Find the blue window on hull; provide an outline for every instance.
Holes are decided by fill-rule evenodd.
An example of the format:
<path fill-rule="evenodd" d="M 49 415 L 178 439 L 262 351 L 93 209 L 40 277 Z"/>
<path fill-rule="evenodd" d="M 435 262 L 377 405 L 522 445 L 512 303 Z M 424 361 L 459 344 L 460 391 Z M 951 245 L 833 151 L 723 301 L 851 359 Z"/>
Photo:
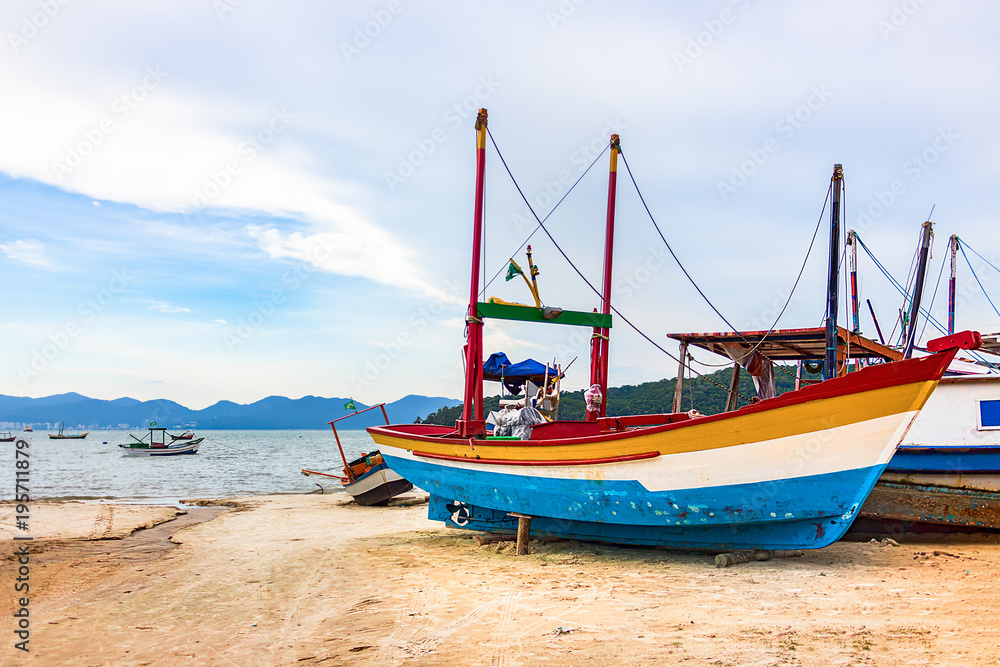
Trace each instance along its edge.
<path fill-rule="evenodd" d="M 980 429 L 1000 429 L 1000 400 L 981 400 L 979 405 L 980 411 Z"/>

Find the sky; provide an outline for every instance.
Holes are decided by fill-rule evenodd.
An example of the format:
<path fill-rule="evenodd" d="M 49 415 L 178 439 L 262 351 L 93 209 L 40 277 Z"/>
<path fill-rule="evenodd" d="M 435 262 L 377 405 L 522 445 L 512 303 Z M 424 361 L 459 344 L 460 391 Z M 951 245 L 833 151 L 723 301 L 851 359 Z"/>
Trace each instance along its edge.
<path fill-rule="evenodd" d="M 270 395 L 348 397 L 372 404 L 412 394 L 461 398 L 464 315 L 468 305 L 474 205 L 476 109 L 487 108 L 492 142 L 487 153 L 484 280 L 503 269 L 536 224 L 517 187 L 541 217 L 583 176 L 545 225 L 576 267 L 596 286 L 601 279 L 611 133 L 619 134 L 627 167 L 618 165 L 613 303 L 632 323 L 675 355 L 668 333 L 728 330 L 670 257 L 638 194 L 686 270 L 715 307 L 738 329 L 768 329 L 785 305 L 778 327 L 818 326 L 823 322 L 829 237 L 826 198 L 834 163 L 844 165 L 844 221 L 898 281 L 906 283 L 923 221 L 934 221 L 935 238 L 926 291 L 930 300 L 953 233 L 979 254 L 959 266 L 958 329 L 1000 330 L 1000 318 L 975 280 L 1000 301 L 998 213 L 1000 46 L 995 37 L 1000 7 L 986 2 L 850 1 L 831 4 L 726 0 L 702 3 L 575 0 L 488 2 L 189 0 L 162 2 L 9 0 L 0 6 L 0 275 L 2 279 L 0 394 L 39 397 L 73 391 L 96 398 L 170 399 L 197 410 L 223 399 L 247 404 Z M 488 321 L 485 351 L 571 364 L 563 389 L 587 386 L 589 330 Z M 543 302 L 564 309 L 592 310 L 599 300 L 541 231 L 531 238 Z M 678 364 L 616 319 L 611 338 L 611 386 L 676 376 Z M 862 303 L 869 298 L 888 338 L 903 299 L 865 253 L 857 260 Z M 499 277 L 484 292 L 511 301 L 531 301 L 524 283 Z M 945 322 L 947 269 L 930 311 Z M 700 355 L 696 370 L 710 373 L 724 360 Z M 796 288 L 792 291 L 820 219 L 819 232 Z M 877 336 L 865 307 L 860 328 Z"/>

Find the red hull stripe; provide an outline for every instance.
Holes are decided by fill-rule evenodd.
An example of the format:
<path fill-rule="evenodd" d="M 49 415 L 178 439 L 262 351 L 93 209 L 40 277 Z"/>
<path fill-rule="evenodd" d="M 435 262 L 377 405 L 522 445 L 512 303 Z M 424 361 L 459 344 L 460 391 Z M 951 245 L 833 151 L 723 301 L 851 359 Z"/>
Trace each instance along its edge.
<path fill-rule="evenodd" d="M 660 456 L 659 452 L 655 451 L 631 455 L 590 459 L 546 461 L 542 460 L 483 459 L 478 457 L 466 457 L 428 453 L 414 451 L 413 455 L 421 457 L 452 461 L 467 461 L 479 464 L 490 464 L 524 466 L 566 466 L 593 465 L 624 462 L 655 458 Z"/>

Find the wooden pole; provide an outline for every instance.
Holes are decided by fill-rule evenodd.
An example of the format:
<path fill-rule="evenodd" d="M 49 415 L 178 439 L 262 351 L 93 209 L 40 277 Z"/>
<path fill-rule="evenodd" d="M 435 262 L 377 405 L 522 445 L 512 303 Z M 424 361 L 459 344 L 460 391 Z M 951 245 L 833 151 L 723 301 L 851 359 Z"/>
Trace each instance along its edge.
<path fill-rule="evenodd" d="M 958 235 L 952 235 L 949 240 L 950 258 L 950 272 L 948 298 L 948 335 L 954 334 L 955 329 L 955 315 L 957 255 L 959 239 Z"/>
<path fill-rule="evenodd" d="M 600 313 L 607 315 L 611 314 L 611 295 L 617 170 L 617 164 L 620 147 L 619 135 L 613 134 L 610 139 L 610 163 L 606 223 L 603 287 Z M 596 413 L 587 412 L 587 421 L 594 421 L 599 417 L 605 417 L 607 409 L 609 342 L 610 328 L 594 328 L 591 347 L 591 386 L 598 385 L 602 394 L 602 402 Z"/>
<path fill-rule="evenodd" d="M 848 231 L 847 238 L 850 278 L 852 329 L 855 334 L 860 333 L 859 296 L 857 277 L 857 255 L 856 251 L 857 247 L 855 230 Z"/>
<path fill-rule="evenodd" d="M 472 258 L 469 307 L 467 315 L 468 340 L 465 347 L 466 357 L 465 369 L 466 375 L 462 417 L 456 426 L 461 437 L 471 437 L 485 433 L 485 423 L 483 417 L 482 392 L 482 353 L 483 323 L 478 313 L 479 279 L 482 237 L 485 167 L 485 154 L 487 127 L 487 109 L 480 109 L 475 126 L 477 131 L 476 158 L 477 165 Z"/>
<path fill-rule="evenodd" d="M 738 363 L 734 363 L 734 367 L 730 383 L 725 411 L 727 412 L 735 409 L 738 402 L 738 391 L 740 375 L 740 367 Z"/>
<path fill-rule="evenodd" d="M 511 512 L 509 516 L 518 517 L 518 525 L 516 541 L 516 556 L 526 555 L 530 553 L 529 547 L 530 529 L 532 516 L 523 514 Z"/>
<path fill-rule="evenodd" d="M 927 263 L 933 236 L 933 224 L 930 220 L 922 224 L 921 235 L 921 240 L 918 258 L 913 295 L 910 308 L 909 327 L 904 348 L 904 359 L 911 358 L 916 341 L 920 307 L 926 272 Z"/>
<path fill-rule="evenodd" d="M 837 335 L 839 271 L 841 201 L 843 178 L 842 164 L 835 164 L 831 182 L 832 196 L 827 296 L 825 350 L 823 379 L 829 379 L 837 376 Z"/>
<path fill-rule="evenodd" d="M 680 344 L 679 365 L 673 401 L 673 412 L 681 412 L 681 407 L 683 392 L 683 384 L 685 368 L 685 359 L 687 355 L 688 345 L 688 340 L 682 340 Z"/>

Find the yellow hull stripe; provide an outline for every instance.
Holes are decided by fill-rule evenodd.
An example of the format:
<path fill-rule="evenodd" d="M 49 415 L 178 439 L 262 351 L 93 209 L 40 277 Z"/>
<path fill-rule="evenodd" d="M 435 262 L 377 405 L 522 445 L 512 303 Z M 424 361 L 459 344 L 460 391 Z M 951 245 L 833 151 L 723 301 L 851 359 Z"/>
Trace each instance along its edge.
<path fill-rule="evenodd" d="M 655 433 L 642 433 L 646 429 L 624 432 L 617 437 L 593 436 L 589 442 L 546 444 L 542 441 L 502 442 L 474 441 L 471 446 L 469 442 L 418 440 L 375 432 L 371 435 L 377 444 L 418 452 L 468 458 L 496 459 L 513 461 L 546 461 L 577 460 L 618 457 L 657 451 L 662 455 L 712 450 L 810 433 L 821 433 L 826 430 L 888 416 L 920 410 L 936 386 L 935 380 L 873 390 L 849 395 L 822 399 L 761 412 L 701 423 L 696 420 L 691 425 Z"/>

